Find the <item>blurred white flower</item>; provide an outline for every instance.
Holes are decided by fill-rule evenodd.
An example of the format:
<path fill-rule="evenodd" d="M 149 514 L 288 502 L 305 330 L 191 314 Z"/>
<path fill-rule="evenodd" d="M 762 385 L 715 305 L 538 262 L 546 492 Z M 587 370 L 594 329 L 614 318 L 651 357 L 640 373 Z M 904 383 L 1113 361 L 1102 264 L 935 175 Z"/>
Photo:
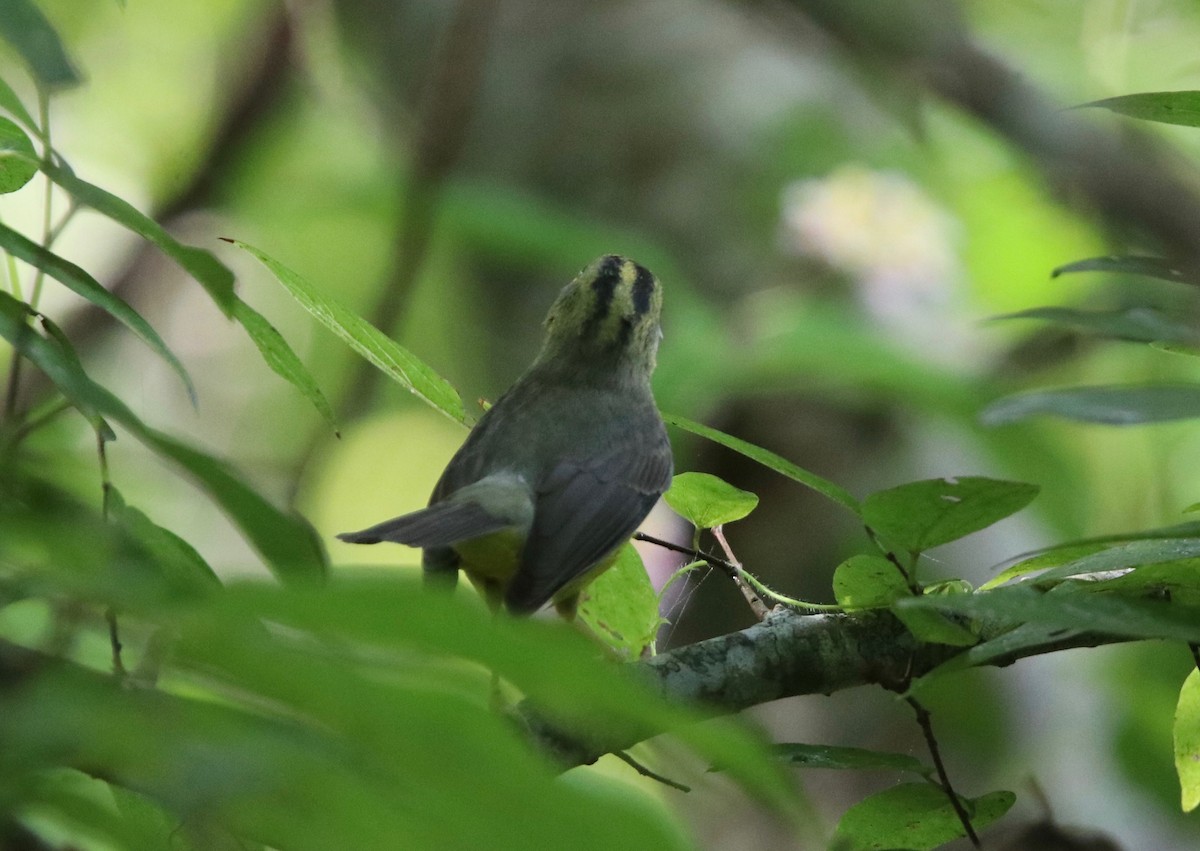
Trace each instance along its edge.
<path fill-rule="evenodd" d="M 957 253 L 961 230 L 958 222 L 908 177 L 895 171 L 875 171 L 859 165 L 845 165 L 823 178 L 796 181 L 783 188 L 780 235 L 784 250 L 795 255 L 814 258 L 845 274 L 854 284 L 859 301 L 871 317 L 895 336 L 938 358 L 958 358 L 972 349 L 970 329 L 957 305 L 962 270 Z"/>

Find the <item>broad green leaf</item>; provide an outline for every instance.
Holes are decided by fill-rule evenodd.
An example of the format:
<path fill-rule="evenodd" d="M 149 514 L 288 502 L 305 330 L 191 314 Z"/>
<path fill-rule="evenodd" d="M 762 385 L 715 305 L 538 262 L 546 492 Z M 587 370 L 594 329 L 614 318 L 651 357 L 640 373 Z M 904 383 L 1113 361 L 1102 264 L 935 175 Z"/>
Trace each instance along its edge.
<path fill-rule="evenodd" d="M 174 260 L 200 284 L 226 316 L 232 316 L 235 298 L 233 273 L 209 251 L 180 243 L 161 226 L 120 197 L 79 178 L 67 167 L 60 165 L 43 165 L 43 171 L 78 202 L 91 208 L 146 239 Z"/>
<path fill-rule="evenodd" d="M 19 126 L 6 118 L 0 117 L 0 194 L 11 193 L 24 186 L 38 172 L 36 153 L 32 142 Z"/>
<path fill-rule="evenodd" d="M 36 314 L 39 322 L 49 339 L 56 343 L 63 358 L 81 374 L 85 374 L 84 368 L 73 345 L 58 325 L 44 315 Z M 111 428 L 94 408 L 81 402 L 76 405 L 80 413 L 89 421 L 93 428 L 106 440 L 115 440 L 116 437 Z M 31 318 L 34 314 L 32 310 L 27 310 Z"/>
<path fill-rule="evenodd" d="M 1080 104 L 1078 108 L 1096 107 L 1103 108 L 1128 117 L 1160 123 L 1194 127 L 1200 127 L 1200 91 L 1185 91 L 1145 92 L 1113 97 Z"/>
<path fill-rule="evenodd" d="M 864 522 L 888 541 L 910 552 L 920 552 L 959 539 L 989 526 L 1017 512 L 1029 504 L 1039 492 L 1039 487 L 1032 484 L 979 477 L 959 477 L 917 481 L 874 493 L 867 497 L 863 504 L 862 514 Z"/>
<path fill-rule="evenodd" d="M 357 314 L 323 293 L 297 274 L 254 247 L 236 240 L 226 240 L 250 253 L 263 263 L 305 309 L 360 354 L 394 380 L 455 421 L 464 422 L 466 417 L 461 398 L 453 387 L 424 363 Z"/>
<path fill-rule="evenodd" d="M 980 590 L 986 590 L 1003 584 L 1014 578 L 1031 572 L 1061 565 L 1106 549 L 1108 545 L 1142 540 L 1193 537 L 1200 537 L 1200 522 L 1190 522 L 1171 526 L 1118 534 L 1092 537 L 1064 542 L 1019 556 L 1016 562 L 982 585 Z"/>
<path fill-rule="evenodd" d="M 0 34 L 21 56 L 39 83 L 50 89 L 69 87 L 81 83 L 81 77 L 68 57 L 56 31 L 32 0 L 0 0 Z"/>
<path fill-rule="evenodd" d="M 841 563 L 835 570 L 832 583 L 837 604 L 848 610 L 884 607 L 889 606 L 894 600 L 911 594 L 906 581 L 894 563 L 879 555 L 861 554 L 852 557 Z"/>
<path fill-rule="evenodd" d="M 281 578 L 298 579 L 322 577 L 326 571 L 327 558 L 315 530 L 299 515 L 280 511 L 240 479 L 227 464 L 147 426 L 120 400 L 88 377 L 76 361 L 64 355 L 59 346 L 32 331 L 26 323 L 28 307 L 0 291 L 0 334 L 49 377 L 64 395 L 83 410 L 93 410 L 110 421 L 117 423 L 151 449 L 182 467 L 223 510 Z"/>
<path fill-rule="evenodd" d="M 931 851 L 954 839 L 965 836 L 965 831 L 945 793 L 938 787 L 929 783 L 901 784 L 869 797 L 850 808 L 842 817 L 835 832 L 834 842 L 839 851 L 870 851 L 876 849 L 915 851 Z M 1009 810 L 1016 799 L 1011 792 L 997 791 L 972 799 L 960 798 L 973 827 L 978 831 L 997 820 Z"/>
<path fill-rule="evenodd" d="M 981 421 L 988 426 L 1003 425 L 1044 414 L 1071 420 L 1112 425 L 1136 425 L 1200 417 L 1200 385 L 1184 384 L 1155 385 L 1095 386 L 1031 392 L 1006 397 L 990 403 L 980 415 Z"/>
<path fill-rule="evenodd" d="M 910 755 L 875 751 L 860 748 L 792 743 L 774 745 L 775 752 L 790 764 L 800 768 L 825 768 L 830 769 L 903 771 L 925 776 L 933 775 L 933 769 Z"/>
<path fill-rule="evenodd" d="M 1183 812 L 1190 812 L 1200 806 L 1200 671 L 1193 669 L 1185 680 L 1180 693 L 1174 720 L 1174 748 L 1175 764 L 1181 786 L 1181 804 Z"/>
<path fill-rule="evenodd" d="M 1006 587 L 970 594 L 900 599 L 893 606 L 902 619 L 911 611 L 926 609 L 979 619 L 1008 621 L 1013 624 L 1038 623 L 1062 628 L 1132 638 L 1158 638 L 1200 643 L 1200 609 L 1177 602 L 1132 598 L 1088 588 L 1086 584 L 1065 584 L 1045 593 L 1023 585 Z"/>
<path fill-rule="evenodd" d="M 29 130 L 35 133 L 39 133 L 37 124 L 26 108 L 17 94 L 5 80 L 0 77 L 0 108 L 6 111 L 15 118 Z"/>
<path fill-rule="evenodd" d="M 138 509 L 128 505 L 116 487 L 110 484 L 108 489 L 109 497 L 109 509 L 112 519 L 144 548 L 170 587 L 188 594 L 200 593 L 218 587 L 220 582 L 215 572 L 191 545 L 173 532 L 156 524 Z"/>
<path fill-rule="evenodd" d="M 124 301 L 104 288 L 82 268 L 49 251 L 6 226 L 0 224 L 0 248 L 51 276 L 79 295 L 101 308 L 120 321 L 172 366 L 184 383 L 190 398 L 194 401 L 195 393 L 189 376 L 181 363 L 145 319 Z"/>
<path fill-rule="evenodd" d="M 699 529 L 709 529 L 742 519 L 758 505 L 758 495 L 741 490 L 710 474 L 694 472 L 685 472 L 674 476 L 669 489 L 663 497 L 675 512 Z"/>
<path fill-rule="evenodd" d="M 911 633 L 922 642 L 955 646 L 969 647 L 978 643 L 979 637 L 965 627 L 948 618 L 940 612 L 927 608 L 911 608 L 905 605 L 909 600 L 925 598 L 907 597 L 897 599 L 893 604 L 893 611 Z"/>
<path fill-rule="evenodd" d="M 788 478 L 816 491 L 858 515 L 860 511 L 859 503 L 847 490 L 804 469 L 776 454 L 740 439 L 677 415 L 663 413 L 663 420 L 669 424 L 693 433 L 731 449 Z"/>
<path fill-rule="evenodd" d="M 338 429 L 334 412 L 315 380 L 283 337 L 263 316 L 239 298 L 234 296 L 233 316 L 245 329 L 259 350 L 265 362 L 271 369 L 298 389 L 326 420 L 336 433 Z"/>
<path fill-rule="evenodd" d="M 1065 307 L 1041 307 L 993 317 L 994 320 L 1029 319 L 1043 320 L 1107 337 L 1138 342 L 1162 342 L 1193 345 L 1200 344 L 1200 332 L 1194 325 L 1176 320 L 1164 312 L 1144 305 L 1123 310 L 1105 311 L 1089 311 Z"/>
<path fill-rule="evenodd" d="M 1063 265 L 1053 270 L 1052 277 L 1057 277 L 1063 274 L 1086 272 L 1106 272 L 1118 274 L 1131 274 L 1157 278 L 1180 283 L 1200 284 L 1200 271 L 1184 268 L 1163 258 L 1148 256 L 1108 256 L 1090 258 Z"/>
<path fill-rule="evenodd" d="M 1054 581 L 1069 577 L 1138 567 L 1144 565 L 1178 561 L 1200 557 L 1200 538 L 1184 538 L 1135 541 L 1110 547 L 1100 552 L 1088 554 L 1062 565 L 1047 570 L 1036 579 L 1038 583 Z"/>
<path fill-rule="evenodd" d="M 632 544 L 627 543 L 620 549 L 615 563 L 588 586 L 581 597 L 578 613 L 579 617 L 596 635 L 631 659 L 638 659 L 646 649 L 652 646 L 659 627 L 663 622 L 658 609 L 658 597 L 646 571 L 640 555 Z"/>
<path fill-rule="evenodd" d="M 348 641 L 399 653 L 410 665 L 426 654 L 455 657 L 476 662 L 517 687 L 537 709 L 539 718 L 551 719 L 564 730 L 628 731 L 635 734 L 668 729 L 710 764 L 720 764 L 745 789 L 781 813 L 794 812 L 795 802 L 785 770 L 770 757 L 761 739 L 737 721 L 695 723 L 701 716 L 652 694 L 627 668 L 602 660 L 594 642 L 559 623 L 489 617 L 474 601 L 444 594 L 430 594 L 414 578 L 380 577 L 375 573 L 358 577 L 342 577 L 324 586 L 273 586 L 245 583 L 230 587 L 214 604 L 220 617 L 189 638 L 181 652 L 209 664 L 228 664 L 242 652 L 239 636 L 249 622 L 255 631 L 263 620 L 343 646 Z M 383 709 L 386 730 L 412 747 L 422 746 L 421 740 Z M 290 687 L 296 680 L 289 668 L 272 665 L 267 668 L 283 687 Z M 477 675 L 480 704 L 486 703 L 486 675 Z M 417 688 L 428 691 L 428 676 L 414 671 Z M 329 695 L 332 703 L 345 705 L 345 695 Z M 252 681 L 263 674 L 253 669 L 245 675 Z M 445 759 L 434 750 L 427 758 L 436 762 Z M 461 758 L 471 763 L 468 751 Z"/>

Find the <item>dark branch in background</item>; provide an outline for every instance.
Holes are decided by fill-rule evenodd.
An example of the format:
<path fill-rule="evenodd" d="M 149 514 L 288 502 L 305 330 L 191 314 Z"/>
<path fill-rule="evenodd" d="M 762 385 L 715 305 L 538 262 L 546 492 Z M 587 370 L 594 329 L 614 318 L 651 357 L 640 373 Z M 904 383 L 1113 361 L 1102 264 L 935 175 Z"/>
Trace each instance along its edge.
<path fill-rule="evenodd" d="M 968 648 L 919 643 L 896 617 L 885 611 L 850 614 L 802 615 L 787 609 L 776 609 L 766 620 L 747 629 L 665 652 L 631 666 L 653 689 L 671 701 L 689 704 L 715 717 L 786 697 L 830 693 L 867 684 L 876 684 L 901 691 L 910 680 L 928 673 L 939 665 L 965 652 Z M 534 708 L 523 704 L 515 710 L 532 738 L 567 767 L 591 763 L 605 753 L 624 749 L 663 730 L 607 730 L 602 737 L 581 741 L 569 730 L 560 730 L 539 716 Z M 1022 658 L 1073 648 L 1119 643 L 1131 639 L 1098 634 L 1076 634 L 1068 638 L 1018 650 L 987 664 L 1001 667 Z M 983 626 L 979 640 L 987 641 L 1013 628 L 1013 623 Z"/>
<path fill-rule="evenodd" d="M 407 309 L 412 291 L 426 258 L 435 223 L 436 210 L 442 186 L 456 164 L 467 139 L 467 132 L 483 76 L 489 37 L 499 0 L 459 0 L 434 62 L 421 105 L 406 184 L 402 186 L 402 214 L 390 264 L 391 276 L 367 318 L 384 333 L 392 334 L 399 319 Z M 358 360 L 338 409 L 340 419 L 349 422 L 370 409 L 380 386 L 381 372 L 364 360 Z"/>
<path fill-rule="evenodd" d="M 980 120 L 1032 160 L 1053 187 L 1119 232 L 1149 238 L 1169 257 L 1183 267 L 1200 267 L 1200 197 L 1175 171 L 1176 164 L 1146 135 L 1123 129 L 1121 137 L 1087 121 L 1085 113 L 1068 111 L 971 38 L 954 3 L 909 0 L 884 4 L 866 0 L 792 0 L 793 5 L 853 56 L 892 70 L 896 79 L 911 80 L 912 88 L 929 92 Z"/>
<path fill-rule="evenodd" d="M 187 213 L 213 205 L 218 199 L 222 184 L 259 129 L 271 119 L 282 104 L 293 72 L 291 57 L 295 28 L 285 4 L 276 2 L 262 21 L 245 37 L 243 45 L 229 45 L 228 55 L 254 57 L 254 61 L 243 68 L 228 88 L 228 98 L 221 104 L 203 158 L 191 172 L 189 180 L 150 214 L 170 232 L 172 224 Z M 63 325 L 66 334 L 79 352 L 98 347 L 121 327 L 101 309 L 89 303 L 68 317 Z M 158 248 L 140 239 L 109 289 L 127 301 L 136 302 L 136 292 L 141 286 L 152 285 L 161 299 L 161 281 L 149 281 L 146 271 L 161 256 Z M 35 407 L 53 391 L 53 385 L 39 372 L 31 371 L 25 384 L 29 408 Z"/>

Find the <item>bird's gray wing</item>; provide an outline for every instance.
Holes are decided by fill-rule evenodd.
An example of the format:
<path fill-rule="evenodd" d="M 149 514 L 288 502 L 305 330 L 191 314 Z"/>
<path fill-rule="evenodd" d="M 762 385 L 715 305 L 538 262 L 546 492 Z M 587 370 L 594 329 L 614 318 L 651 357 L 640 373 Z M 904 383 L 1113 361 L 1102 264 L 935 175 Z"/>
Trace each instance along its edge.
<path fill-rule="evenodd" d="M 575 579 L 581 576 L 631 536 L 670 483 L 673 464 L 665 429 L 660 429 L 642 442 L 624 441 L 600 457 L 586 460 L 565 459 L 556 464 L 537 488 L 534 520 L 522 554 L 521 566 L 506 591 L 506 606 L 515 613 L 534 612 Z"/>

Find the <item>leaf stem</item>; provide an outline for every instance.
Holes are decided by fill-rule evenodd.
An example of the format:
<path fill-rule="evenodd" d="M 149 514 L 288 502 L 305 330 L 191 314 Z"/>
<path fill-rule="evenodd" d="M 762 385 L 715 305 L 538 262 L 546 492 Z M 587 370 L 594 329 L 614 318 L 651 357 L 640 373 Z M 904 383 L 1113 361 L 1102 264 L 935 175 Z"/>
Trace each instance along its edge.
<path fill-rule="evenodd" d="M 940 754 L 940 749 L 933 731 L 930 712 L 915 698 L 908 696 L 904 700 L 914 709 L 918 723 L 921 728 L 939 779 L 939 783 L 949 800 L 964 829 L 966 835 L 976 849 L 981 848 L 980 841 L 959 796 L 954 791 Z"/>

